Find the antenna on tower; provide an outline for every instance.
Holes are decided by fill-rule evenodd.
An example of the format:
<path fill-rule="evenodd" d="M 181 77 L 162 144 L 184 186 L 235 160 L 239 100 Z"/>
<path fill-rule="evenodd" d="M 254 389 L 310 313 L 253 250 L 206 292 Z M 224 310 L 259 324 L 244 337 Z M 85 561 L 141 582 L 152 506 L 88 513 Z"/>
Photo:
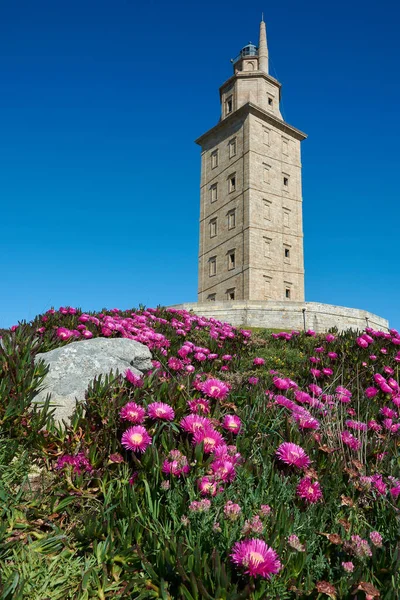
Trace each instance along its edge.
<path fill-rule="evenodd" d="M 262 13 L 262 19 L 261 19 L 263 23 L 264 20 L 263 15 L 263 11 Z"/>

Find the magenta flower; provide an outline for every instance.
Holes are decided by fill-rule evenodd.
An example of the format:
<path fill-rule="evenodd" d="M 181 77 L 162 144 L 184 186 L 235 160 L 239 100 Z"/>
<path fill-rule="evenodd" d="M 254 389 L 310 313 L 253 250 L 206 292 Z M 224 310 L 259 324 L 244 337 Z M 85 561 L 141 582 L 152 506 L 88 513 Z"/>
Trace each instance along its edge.
<path fill-rule="evenodd" d="M 286 390 L 290 388 L 290 383 L 287 378 L 275 377 L 273 378 L 273 382 L 276 388 L 282 390 Z"/>
<path fill-rule="evenodd" d="M 211 423 L 209 419 L 195 414 L 191 414 L 184 418 L 180 421 L 180 425 L 186 432 L 194 434 L 197 431 L 205 431 L 206 429 L 211 427 Z"/>
<path fill-rule="evenodd" d="M 155 402 L 150 404 L 149 404 L 147 408 L 147 412 L 148 416 L 152 419 L 156 419 L 170 421 L 174 421 L 175 414 L 173 409 L 170 405 L 160 402 Z"/>
<path fill-rule="evenodd" d="M 207 399 L 202 398 L 198 398 L 198 399 L 189 400 L 187 403 L 190 410 L 193 413 L 206 415 L 210 413 L 210 401 Z"/>
<path fill-rule="evenodd" d="M 306 468 L 310 465 L 310 460 L 303 448 L 293 443 L 287 442 L 283 442 L 279 447 L 276 452 L 277 457 L 283 462 L 301 469 Z"/>
<path fill-rule="evenodd" d="M 204 476 L 198 481 L 198 485 L 201 495 L 205 495 L 214 496 L 220 491 L 217 483 L 215 479 L 209 476 Z"/>
<path fill-rule="evenodd" d="M 259 576 L 265 578 L 270 579 L 271 575 L 279 572 L 282 566 L 280 561 L 276 552 L 266 544 L 263 540 L 255 539 L 251 539 L 238 542 L 237 541 L 232 549 L 231 559 L 233 563 L 240 567 L 245 567 L 245 573 L 251 576 Z"/>
<path fill-rule="evenodd" d="M 136 452 L 144 452 L 151 443 L 152 439 L 151 437 L 143 426 L 139 425 L 128 428 L 128 430 L 123 433 L 121 441 L 122 445 L 127 449 Z"/>
<path fill-rule="evenodd" d="M 261 366 L 265 364 L 265 359 L 264 359 L 260 357 L 256 357 L 255 359 L 254 357 L 253 364 L 255 366 Z"/>
<path fill-rule="evenodd" d="M 210 464 L 210 468 L 213 473 L 216 480 L 226 482 L 224 481 L 230 482 L 234 480 L 236 475 L 234 464 L 232 461 L 223 459 L 221 460 L 217 460 Z"/>
<path fill-rule="evenodd" d="M 379 392 L 377 388 L 373 387 L 369 387 L 365 389 L 365 395 L 370 399 L 376 396 Z"/>
<path fill-rule="evenodd" d="M 211 427 L 207 427 L 205 431 L 198 430 L 194 433 L 193 442 L 195 445 L 203 443 L 204 445 L 204 452 L 209 454 L 213 452 L 215 449 L 217 447 L 224 444 L 224 440 L 221 434 Z"/>
<path fill-rule="evenodd" d="M 207 396 L 213 398 L 222 400 L 226 398 L 230 390 L 230 386 L 222 381 L 217 379 L 207 379 L 201 386 L 201 391 Z"/>
<path fill-rule="evenodd" d="M 367 341 L 362 337 L 358 337 L 356 340 L 357 345 L 362 348 L 368 348 L 369 345 Z"/>
<path fill-rule="evenodd" d="M 164 473 L 171 474 L 175 476 L 179 476 L 183 474 L 187 474 L 189 472 L 190 468 L 187 458 L 178 450 L 171 450 L 168 455 L 168 459 L 165 460 L 163 464 L 162 470 Z"/>
<path fill-rule="evenodd" d="M 344 444 L 351 448 L 351 449 L 356 451 L 360 449 L 361 445 L 361 441 L 355 437 L 348 431 L 344 430 L 341 434 L 341 438 Z"/>
<path fill-rule="evenodd" d="M 131 422 L 135 424 L 139 424 L 143 423 L 145 416 L 145 411 L 142 407 L 137 404 L 133 402 L 129 402 L 120 410 L 120 417 L 122 420 L 126 420 Z"/>
<path fill-rule="evenodd" d="M 73 336 L 73 332 L 65 328 L 61 327 L 59 327 L 56 332 L 58 338 L 64 341 L 68 340 L 69 339 Z"/>
<path fill-rule="evenodd" d="M 241 421 L 239 417 L 235 415 L 225 415 L 222 422 L 222 427 L 227 430 L 230 431 L 235 434 L 238 434 L 241 428 Z"/>
<path fill-rule="evenodd" d="M 317 481 L 313 482 L 309 477 L 303 477 L 300 481 L 296 489 L 296 492 L 299 497 L 304 499 L 310 503 L 315 503 L 319 501 L 322 497 L 322 491 L 320 485 Z"/>
<path fill-rule="evenodd" d="M 176 371 L 180 370 L 183 368 L 183 364 L 182 361 L 175 357 L 170 357 L 168 361 L 168 367 L 173 370 Z"/>
<path fill-rule="evenodd" d="M 140 376 L 139 376 L 135 374 L 129 369 L 128 368 L 125 372 L 125 378 L 133 385 L 138 388 L 143 386 L 143 382 Z"/>

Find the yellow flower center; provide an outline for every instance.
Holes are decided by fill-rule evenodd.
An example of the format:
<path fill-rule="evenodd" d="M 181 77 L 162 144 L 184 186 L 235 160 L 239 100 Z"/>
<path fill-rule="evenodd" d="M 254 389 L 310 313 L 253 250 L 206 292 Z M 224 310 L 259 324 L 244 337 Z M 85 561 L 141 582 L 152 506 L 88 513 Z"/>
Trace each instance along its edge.
<path fill-rule="evenodd" d="M 134 433 L 131 438 L 132 442 L 136 444 L 140 444 L 143 440 L 143 435 L 140 433 Z"/>
<path fill-rule="evenodd" d="M 264 560 L 264 558 L 262 554 L 258 552 L 254 551 L 251 551 L 249 555 L 250 560 L 256 565 L 257 565 L 263 562 Z"/>

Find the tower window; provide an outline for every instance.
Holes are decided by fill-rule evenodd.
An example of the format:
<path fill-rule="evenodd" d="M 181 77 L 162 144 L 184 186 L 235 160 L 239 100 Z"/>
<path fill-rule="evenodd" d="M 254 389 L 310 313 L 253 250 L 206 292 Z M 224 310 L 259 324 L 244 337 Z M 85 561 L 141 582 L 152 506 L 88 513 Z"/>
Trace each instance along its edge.
<path fill-rule="evenodd" d="M 263 200 L 264 208 L 264 219 L 267 220 L 271 220 L 271 201 L 265 200 Z"/>
<path fill-rule="evenodd" d="M 264 237 L 264 257 L 267 258 L 271 258 L 271 244 L 272 240 L 270 238 Z"/>
<path fill-rule="evenodd" d="M 270 166 L 265 164 L 264 165 L 263 177 L 264 183 L 270 183 Z"/>
<path fill-rule="evenodd" d="M 283 178 L 283 185 L 286 187 L 290 186 L 289 185 L 289 177 L 285 176 Z"/>
<path fill-rule="evenodd" d="M 225 110 L 227 116 L 229 114 L 232 112 L 233 108 L 233 98 L 234 97 L 230 96 L 226 99 L 225 107 L 226 111 Z"/>
<path fill-rule="evenodd" d="M 210 226 L 210 236 L 211 238 L 216 236 L 217 234 L 217 218 L 215 218 L 211 220 L 209 224 Z"/>
<path fill-rule="evenodd" d="M 236 227 L 236 209 L 234 209 L 228 212 L 228 229 L 232 229 Z"/>
<path fill-rule="evenodd" d="M 228 252 L 228 270 L 236 269 L 235 268 L 235 252 L 236 251 L 232 250 Z"/>
<path fill-rule="evenodd" d="M 290 257 L 290 250 L 289 248 L 285 248 L 284 251 L 285 258 L 289 259 Z"/>
<path fill-rule="evenodd" d="M 212 168 L 216 168 L 218 165 L 218 150 L 216 150 L 211 153 L 211 166 Z"/>
<path fill-rule="evenodd" d="M 265 299 L 267 299 L 271 298 L 271 284 L 272 278 L 267 276 L 264 276 L 264 295 Z"/>
<path fill-rule="evenodd" d="M 218 183 L 214 184 L 210 187 L 210 196 L 211 202 L 215 202 L 217 200 L 218 194 Z"/>
<path fill-rule="evenodd" d="M 269 106 L 273 106 L 273 98 L 270 96 L 268 96 L 268 104 Z"/>
<path fill-rule="evenodd" d="M 216 299 L 216 295 L 214 292 L 213 294 L 209 294 L 207 297 L 207 300 L 210 301 L 215 301 Z"/>
<path fill-rule="evenodd" d="M 236 146 L 236 137 L 229 142 L 229 157 L 231 158 L 235 156 L 237 151 Z"/>
<path fill-rule="evenodd" d="M 285 297 L 288 299 L 292 298 L 291 297 L 291 292 L 290 288 L 286 288 L 285 291 Z"/>
<path fill-rule="evenodd" d="M 230 193 L 236 190 L 236 177 L 237 176 L 233 175 L 229 177 L 228 184 L 228 189 L 229 193 Z"/>
<path fill-rule="evenodd" d="M 283 223 L 284 227 L 288 227 L 290 226 L 289 219 L 290 212 L 288 209 L 284 209 L 283 214 Z"/>
<path fill-rule="evenodd" d="M 215 256 L 209 259 L 209 276 L 215 276 L 217 271 L 217 260 Z"/>
<path fill-rule="evenodd" d="M 226 293 L 228 302 L 229 301 L 231 301 L 235 300 L 235 288 L 230 288 L 232 289 L 228 289 Z"/>

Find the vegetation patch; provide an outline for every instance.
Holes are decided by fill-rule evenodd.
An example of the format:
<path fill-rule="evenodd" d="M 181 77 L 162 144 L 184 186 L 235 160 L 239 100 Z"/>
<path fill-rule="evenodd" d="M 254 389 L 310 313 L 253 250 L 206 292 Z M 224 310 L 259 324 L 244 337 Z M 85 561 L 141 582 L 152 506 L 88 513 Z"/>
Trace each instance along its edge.
<path fill-rule="evenodd" d="M 367 328 L 361 335 L 353 332 L 336 333 L 249 331 L 175 309 L 104 310 L 100 313 L 84 313 L 77 309 L 62 306 L 3 332 L 0 354 L 0 600 L 74 599 L 107 598 L 209 600 L 328 598 L 395 599 L 399 591 L 400 401 L 399 372 L 400 334 L 394 330 L 386 333 Z M 78 404 L 70 422 L 62 424 L 54 422 L 50 398 L 40 407 L 33 401 L 47 372 L 43 362 L 35 363 L 35 356 L 70 342 L 98 337 L 129 337 L 150 347 L 154 368 L 141 378 L 127 370 L 124 374 L 112 373 L 91 382 L 84 401 Z"/>

